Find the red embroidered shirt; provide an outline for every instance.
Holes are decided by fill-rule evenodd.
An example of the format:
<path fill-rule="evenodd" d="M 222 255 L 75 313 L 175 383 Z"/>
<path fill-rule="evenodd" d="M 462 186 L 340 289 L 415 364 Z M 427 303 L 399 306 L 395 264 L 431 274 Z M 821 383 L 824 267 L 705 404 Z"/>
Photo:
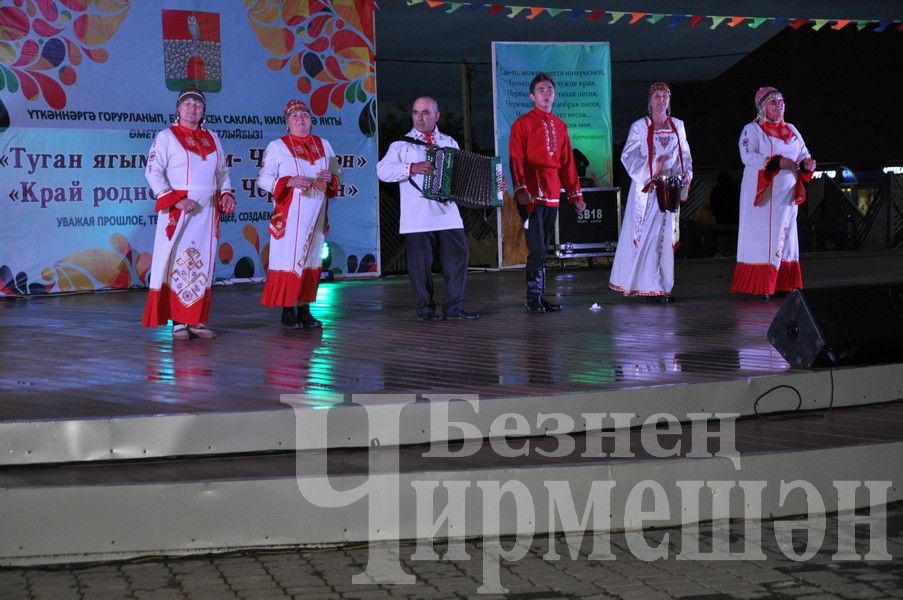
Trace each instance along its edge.
<path fill-rule="evenodd" d="M 582 198 L 582 195 L 574 161 L 572 148 L 565 122 L 552 113 L 546 113 L 535 107 L 530 111 L 519 118 L 512 124 L 509 141 L 510 168 L 515 189 L 526 188 L 536 203 L 548 206 L 558 206 L 560 191 L 563 187 L 568 195 L 569 201 L 573 203 Z"/>

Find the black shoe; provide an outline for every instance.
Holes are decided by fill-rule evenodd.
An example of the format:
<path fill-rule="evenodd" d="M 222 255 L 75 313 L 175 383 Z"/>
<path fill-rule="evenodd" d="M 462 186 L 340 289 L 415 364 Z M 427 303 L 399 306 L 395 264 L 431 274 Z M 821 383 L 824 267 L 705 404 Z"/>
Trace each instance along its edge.
<path fill-rule="evenodd" d="M 305 329 L 320 328 L 322 327 L 322 322 L 311 315 L 309 305 L 302 305 L 297 308 L 297 312 L 298 316 L 297 321 L 299 325 Z"/>
<path fill-rule="evenodd" d="M 443 320 L 475 320 L 479 318 L 479 314 L 474 312 L 468 312 L 462 310 L 458 312 L 453 314 L 446 314 Z"/>
<path fill-rule="evenodd" d="M 561 304 L 554 303 L 550 302 L 543 298 L 542 297 L 541 302 L 542 307 L 544 308 L 546 312 L 558 312 L 562 311 L 563 307 Z"/>
<path fill-rule="evenodd" d="M 646 303 L 661 304 L 668 304 L 676 302 L 674 296 L 646 296 Z"/>
<path fill-rule="evenodd" d="M 525 307 L 527 312 L 536 314 L 545 313 L 547 309 L 544 307 L 540 298 L 531 298 L 526 302 Z"/>
<path fill-rule="evenodd" d="M 761 295 L 757 295 L 757 298 L 765 302 L 769 302 L 771 299 L 771 295 L 769 294 L 759 294 Z"/>
<path fill-rule="evenodd" d="M 417 319 L 423 321 L 441 321 L 442 317 L 432 312 L 427 313 L 417 314 Z"/>
<path fill-rule="evenodd" d="M 281 327 L 285 329 L 297 329 L 301 327 L 298 321 L 297 315 L 294 306 L 290 308 L 283 308 L 281 319 Z"/>

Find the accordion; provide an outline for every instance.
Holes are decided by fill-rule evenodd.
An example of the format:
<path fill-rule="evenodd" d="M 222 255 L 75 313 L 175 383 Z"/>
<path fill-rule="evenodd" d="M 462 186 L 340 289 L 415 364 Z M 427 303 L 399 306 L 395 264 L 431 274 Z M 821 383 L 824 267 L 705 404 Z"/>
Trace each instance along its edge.
<path fill-rule="evenodd" d="M 445 202 L 452 201 L 463 207 L 484 209 L 501 207 L 504 195 L 498 186 L 502 176 L 502 169 L 499 157 L 488 157 L 476 153 L 449 148 L 430 148 L 427 152 L 427 160 L 431 162 L 433 168 L 431 172 L 424 175 L 422 194 L 426 198 Z"/>

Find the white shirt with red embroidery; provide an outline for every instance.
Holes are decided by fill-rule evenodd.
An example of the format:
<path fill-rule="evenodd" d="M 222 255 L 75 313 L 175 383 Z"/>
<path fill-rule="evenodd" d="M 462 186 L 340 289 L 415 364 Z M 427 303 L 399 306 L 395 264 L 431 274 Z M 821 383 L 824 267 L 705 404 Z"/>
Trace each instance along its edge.
<path fill-rule="evenodd" d="M 422 190 L 423 184 L 423 174 L 410 175 L 410 164 L 426 161 L 426 146 L 405 141 L 397 141 L 392 143 L 386 153 L 377 165 L 377 175 L 380 180 L 388 183 L 398 182 L 400 189 L 400 219 L 399 232 L 403 234 L 458 229 L 463 229 L 463 224 L 457 204 L 453 202 L 444 203 L 424 198 L 421 192 L 410 183 L 409 176 Z M 451 137 L 435 129 L 432 134 L 432 143 L 439 147 L 459 148 L 457 142 Z M 426 142 L 423 134 L 413 128 L 406 136 Z"/>

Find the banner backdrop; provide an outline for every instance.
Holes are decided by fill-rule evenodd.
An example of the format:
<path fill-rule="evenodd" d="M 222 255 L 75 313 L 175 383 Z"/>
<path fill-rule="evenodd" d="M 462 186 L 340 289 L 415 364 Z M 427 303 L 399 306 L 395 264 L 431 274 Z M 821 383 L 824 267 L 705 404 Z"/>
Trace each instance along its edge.
<path fill-rule="evenodd" d="M 520 116 L 534 108 L 529 96 L 529 83 L 538 72 L 546 72 L 554 79 L 557 97 L 552 111 L 566 122 L 575 153 L 583 154 L 578 160 L 578 171 L 582 178 L 592 180 L 591 185 L 597 187 L 610 187 L 612 180 L 611 90 L 610 51 L 608 43 L 492 42 L 492 50 L 496 152 L 502 159 L 507 181 L 511 181 L 509 166 L 508 142 L 511 124 Z M 499 216 L 499 264 L 503 267 L 523 264 L 526 256 L 523 229 L 512 200 L 507 197 Z M 583 187 L 590 187 L 588 180 Z"/>
<path fill-rule="evenodd" d="M 375 276 L 379 274 L 375 99 L 374 0 L 293 1 L 255 0 L 171 0 L 132 2 L 125 0 L 15 0 L 0 7 L 0 201 L 4 218 L 0 233 L 0 296 L 144 286 L 148 275 L 156 221 L 153 198 L 144 177 L 146 157 L 156 132 L 173 122 L 177 92 L 194 83 L 207 95 L 206 127 L 219 134 L 231 165 L 231 181 L 236 190 L 236 212 L 221 219 L 216 279 L 263 278 L 268 251 L 271 204 L 255 182 L 267 142 L 286 134 L 281 110 L 289 98 L 302 98 L 312 107 L 314 133 L 330 141 L 343 166 L 343 185 L 329 207 L 331 271 L 338 276 Z"/>

